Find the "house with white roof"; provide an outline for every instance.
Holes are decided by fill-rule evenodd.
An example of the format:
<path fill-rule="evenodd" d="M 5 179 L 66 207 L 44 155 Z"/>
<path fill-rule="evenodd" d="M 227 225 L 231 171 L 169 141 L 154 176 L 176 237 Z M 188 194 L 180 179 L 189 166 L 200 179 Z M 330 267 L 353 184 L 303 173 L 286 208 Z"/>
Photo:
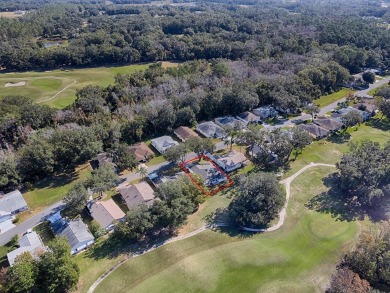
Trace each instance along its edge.
<path fill-rule="evenodd" d="M 78 220 L 73 220 L 65 223 L 61 231 L 56 235 L 66 237 L 71 247 L 71 255 L 75 254 L 89 247 L 94 244 L 94 238 L 86 226 L 81 219 L 76 219 Z"/>
<path fill-rule="evenodd" d="M 12 251 L 7 254 L 8 261 L 11 267 L 15 262 L 16 258 L 22 254 L 27 252 L 31 254 L 33 258 L 37 259 L 40 255 L 41 254 L 46 251 L 46 247 L 43 243 L 40 237 L 35 231 L 30 231 L 32 232 L 27 232 L 18 240 L 19 248 L 16 249 Z"/>
<path fill-rule="evenodd" d="M 225 129 L 228 128 L 239 130 L 245 128 L 246 125 L 241 121 L 237 119 L 232 116 L 226 116 L 224 117 L 220 117 L 215 119 L 214 122 L 221 127 Z"/>
<path fill-rule="evenodd" d="M 151 144 L 156 150 L 162 154 L 164 154 L 168 148 L 178 145 L 179 143 L 172 139 L 172 137 L 168 136 L 163 136 L 151 140 Z"/>
<path fill-rule="evenodd" d="M 233 150 L 231 151 L 225 155 L 220 157 L 215 157 L 211 155 L 208 154 L 209 157 L 222 169 L 226 172 L 231 172 L 240 168 L 244 166 L 244 162 L 248 160 L 247 159 L 244 154 L 241 153 Z"/>
<path fill-rule="evenodd" d="M 0 211 L 4 212 L 8 212 L 12 214 L 16 214 L 26 210 L 28 209 L 28 206 L 22 195 L 19 190 L 15 190 L 15 191 L 10 192 L 1 196 L 0 197 Z"/>
<path fill-rule="evenodd" d="M 265 107 L 260 107 L 252 110 L 253 113 L 258 116 L 264 119 L 275 117 L 279 114 L 278 113 L 276 109 L 270 106 L 263 106 Z"/>

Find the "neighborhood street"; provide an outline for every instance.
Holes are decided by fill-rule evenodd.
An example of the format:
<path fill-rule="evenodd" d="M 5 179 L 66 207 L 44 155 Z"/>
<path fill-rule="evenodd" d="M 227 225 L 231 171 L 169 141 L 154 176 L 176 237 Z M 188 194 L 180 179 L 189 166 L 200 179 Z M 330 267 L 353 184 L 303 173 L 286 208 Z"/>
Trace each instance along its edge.
<path fill-rule="evenodd" d="M 41 212 L 31 218 L 11 229 L 0 235 L 0 245 L 4 245 L 15 235 L 19 235 L 34 227 L 45 219 L 50 214 L 59 210 L 64 203 L 60 201 L 47 208 Z M 389 76 L 370 85 L 368 89 L 362 90 L 355 93 L 355 95 L 360 96 L 369 97 L 368 92 L 373 89 L 377 88 L 385 84 L 389 83 L 390 77 Z M 133 172 L 120 177 L 124 180 L 118 187 L 122 187 L 127 185 L 132 181 L 142 178 L 140 173 Z M 323 115 L 328 112 L 336 108 L 338 103 L 346 100 L 343 98 L 329 105 L 322 108 L 318 115 Z M 168 162 L 164 162 L 147 168 L 149 174 L 160 169 L 164 169 L 172 164 Z M 277 125 L 271 126 L 265 126 L 268 128 L 277 128 L 289 126 L 293 124 L 291 120 L 287 120 L 282 123 Z M 293 120 L 299 119 L 306 120 L 310 119 L 312 115 L 306 114 L 302 115 L 294 118 Z M 186 160 L 194 159 L 197 156 L 194 152 L 187 155 Z M 219 147 L 223 147 L 221 143 Z"/>
<path fill-rule="evenodd" d="M 16 235 L 20 235 L 24 233 L 29 229 L 31 229 L 43 221 L 51 214 L 61 209 L 63 205 L 63 201 L 60 201 L 56 203 L 37 214 L 23 222 L 17 225 L 13 228 L 7 231 L 2 234 L 0 234 L 0 246 L 2 246 L 6 244 L 12 237 Z"/>

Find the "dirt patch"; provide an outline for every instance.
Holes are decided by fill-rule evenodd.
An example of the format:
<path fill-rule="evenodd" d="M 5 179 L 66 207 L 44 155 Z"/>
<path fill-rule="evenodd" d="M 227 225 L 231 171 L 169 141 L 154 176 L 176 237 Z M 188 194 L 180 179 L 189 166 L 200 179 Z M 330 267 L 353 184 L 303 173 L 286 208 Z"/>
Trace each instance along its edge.
<path fill-rule="evenodd" d="M 15 87 L 24 86 L 26 85 L 26 81 L 22 81 L 20 82 L 7 82 L 9 83 L 5 84 L 5 87 Z"/>
<path fill-rule="evenodd" d="M 165 61 L 163 62 L 162 63 L 162 67 L 165 68 L 178 67 L 179 65 L 179 63 L 173 62 L 169 62 Z"/>

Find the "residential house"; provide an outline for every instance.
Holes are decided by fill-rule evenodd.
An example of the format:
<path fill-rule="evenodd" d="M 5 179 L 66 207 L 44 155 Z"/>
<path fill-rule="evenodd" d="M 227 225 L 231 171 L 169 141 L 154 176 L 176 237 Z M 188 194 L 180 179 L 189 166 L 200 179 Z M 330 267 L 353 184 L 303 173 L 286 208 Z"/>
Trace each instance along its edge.
<path fill-rule="evenodd" d="M 168 148 L 178 145 L 179 143 L 175 141 L 169 136 L 163 136 L 151 140 L 151 143 L 156 150 L 162 154 L 164 154 Z"/>
<path fill-rule="evenodd" d="M 160 175 L 156 172 L 148 174 L 148 178 L 156 188 L 158 185 L 169 182 L 175 181 L 181 176 L 185 175 L 185 173 L 183 172 L 179 172 L 173 175 Z"/>
<path fill-rule="evenodd" d="M 265 107 L 260 107 L 255 109 L 254 108 L 252 112 L 256 115 L 263 119 L 271 118 L 279 116 L 278 115 L 278 113 L 276 109 L 270 106 L 263 106 Z"/>
<path fill-rule="evenodd" d="M 207 121 L 209 122 L 204 122 L 197 125 L 196 129 L 199 133 L 208 138 L 219 138 L 221 139 L 225 137 L 225 134 L 223 129 L 212 121 Z"/>
<path fill-rule="evenodd" d="M 96 157 L 96 159 L 99 165 L 100 166 L 104 164 L 110 163 L 108 164 L 114 164 L 112 158 L 108 156 L 108 154 L 104 152 L 105 153 L 99 153 Z"/>
<path fill-rule="evenodd" d="M 240 168 L 244 166 L 244 162 L 248 160 L 247 159 L 244 154 L 241 153 L 233 150 L 231 151 L 225 155 L 220 157 L 214 157 L 210 155 L 208 155 L 220 168 L 226 172 L 231 172 Z"/>
<path fill-rule="evenodd" d="M 305 124 L 301 124 L 297 126 L 299 128 L 306 131 L 310 134 L 311 134 L 313 138 L 318 139 L 326 137 L 330 134 L 330 131 L 324 128 L 313 123 L 309 123 Z"/>
<path fill-rule="evenodd" d="M 45 246 L 42 241 L 40 237 L 36 232 L 32 231 L 27 231 L 18 241 L 19 248 L 16 249 L 8 253 L 7 256 L 10 266 L 13 266 L 17 257 L 26 252 L 30 253 L 33 258 L 38 258 L 40 254 L 41 254 L 46 251 L 47 248 Z"/>
<path fill-rule="evenodd" d="M 16 214 L 26 210 L 28 209 L 28 206 L 22 195 L 19 190 L 16 190 L 0 196 L 0 211 L 4 212 L 8 212 L 12 214 Z"/>
<path fill-rule="evenodd" d="M 236 118 L 242 122 L 246 125 L 253 124 L 257 124 L 261 123 L 261 119 L 260 116 L 254 114 L 248 111 L 246 111 L 236 116 Z"/>
<path fill-rule="evenodd" d="M 139 143 L 129 147 L 130 152 L 133 154 L 138 162 L 145 162 L 149 160 L 150 158 L 154 156 L 154 152 L 144 143 Z"/>
<path fill-rule="evenodd" d="M 370 119 L 372 115 L 371 113 L 365 111 L 359 110 L 349 106 L 350 107 L 340 109 L 335 112 L 331 115 L 331 118 L 340 122 L 342 122 L 342 117 L 348 113 L 352 111 L 356 111 L 362 118 L 363 121 L 366 121 Z"/>
<path fill-rule="evenodd" d="M 198 163 L 193 165 L 189 168 L 189 171 L 200 176 L 204 179 L 206 187 L 207 186 L 214 186 L 227 180 L 227 178 L 221 174 L 221 172 L 217 170 L 217 168 L 210 162 L 204 162 L 201 164 Z"/>
<path fill-rule="evenodd" d="M 13 217 L 12 213 L 5 211 L 0 211 L 0 234 L 1 234 L 11 229 L 16 226 L 13 223 L 14 215 Z"/>
<path fill-rule="evenodd" d="M 105 201 L 93 201 L 87 204 L 87 208 L 92 218 L 98 222 L 102 228 L 106 230 L 110 230 L 114 228 L 114 222 L 120 220 L 125 217 L 125 214 L 115 202 L 111 199 Z"/>
<path fill-rule="evenodd" d="M 185 142 L 188 138 L 193 137 L 199 136 L 198 135 L 198 134 L 188 127 L 184 126 L 181 126 L 175 130 L 174 131 L 175 135 L 183 142 Z"/>
<path fill-rule="evenodd" d="M 343 126 L 343 124 L 333 119 L 325 117 L 316 117 L 318 118 L 314 119 L 313 123 L 332 132 L 336 132 L 340 130 Z"/>
<path fill-rule="evenodd" d="M 155 198 L 154 194 L 154 190 L 152 188 L 147 182 L 143 181 L 142 182 L 128 186 L 120 188 L 119 187 L 119 192 L 125 201 L 129 209 L 135 208 L 137 206 L 141 204 L 145 204 L 150 205 L 152 204 Z"/>
<path fill-rule="evenodd" d="M 364 111 L 369 113 L 372 115 L 370 116 L 375 116 L 378 110 L 378 107 L 375 100 L 373 99 L 363 99 L 360 103 L 354 104 L 352 107 L 358 110 Z"/>
<path fill-rule="evenodd" d="M 224 129 L 229 128 L 239 130 L 245 128 L 245 124 L 241 121 L 237 119 L 232 116 L 226 116 L 224 117 L 220 117 L 215 119 L 214 122 L 218 125 Z"/>
<path fill-rule="evenodd" d="M 60 220 L 64 224 L 61 228 L 57 233 L 58 236 L 66 237 L 71 247 L 71 255 L 75 254 L 89 247 L 94 244 L 94 239 L 93 235 L 89 232 L 88 228 L 80 218 L 76 220 L 68 221 Z"/>

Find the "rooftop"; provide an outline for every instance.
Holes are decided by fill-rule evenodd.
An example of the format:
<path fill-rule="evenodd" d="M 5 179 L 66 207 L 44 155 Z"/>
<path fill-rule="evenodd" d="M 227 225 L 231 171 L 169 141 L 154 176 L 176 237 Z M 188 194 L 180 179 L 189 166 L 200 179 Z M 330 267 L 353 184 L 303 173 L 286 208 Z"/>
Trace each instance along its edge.
<path fill-rule="evenodd" d="M 227 154 L 217 159 L 218 161 L 223 163 L 227 165 L 235 165 L 241 163 L 242 163 L 247 160 L 247 159 L 244 154 L 241 153 L 233 150 Z"/>
<path fill-rule="evenodd" d="M 7 254 L 8 261 L 11 266 L 15 263 L 16 258 L 20 255 L 26 252 L 29 252 L 34 258 L 38 257 L 40 253 L 45 252 L 43 251 L 47 250 L 38 234 L 34 231 L 34 232 L 27 233 L 22 236 L 18 241 L 18 243 L 20 247 L 12 251 Z"/>
<path fill-rule="evenodd" d="M 123 198 L 125 200 L 128 207 L 131 208 L 143 203 L 151 202 L 154 198 L 154 191 L 150 185 L 147 182 L 143 181 L 142 182 L 121 188 L 120 187 L 119 191 Z"/>
<path fill-rule="evenodd" d="M 308 132 L 314 136 L 314 137 L 318 138 L 327 136 L 330 133 L 329 130 L 328 130 L 313 123 L 309 123 L 307 124 L 301 124 L 296 127 L 298 127 Z"/>
<path fill-rule="evenodd" d="M 65 236 L 67 238 L 70 245 L 72 247 L 76 246 L 78 243 L 93 240 L 94 238 L 92 234 L 89 231 L 87 227 L 82 221 L 81 219 L 77 219 L 66 223 L 64 229 L 59 233 L 61 236 Z"/>
<path fill-rule="evenodd" d="M 111 225 L 113 221 L 118 220 L 124 217 L 126 215 L 112 199 L 110 199 L 106 201 L 101 201 L 92 203 L 89 208 L 92 217 L 104 228 Z"/>
<path fill-rule="evenodd" d="M 19 190 L 15 190 L 2 196 L 0 196 L 0 210 L 4 212 L 8 212 L 12 213 L 21 209 L 27 207 L 27 204 Z"/>
<path fill-rule="evenodd" d="M 139 143 L 129 147 L 130 152 L 134 154 L 134 155 L 138 161 L 143 161 L 147 159 L 149 157 L 155 154 L 154 153 L 145 143 Z"/>
<path fill-rule="evenodd" d="M 188 127 L 184 126 L 179 126 L 174 132 L 178 137 L 185 140 L 191 137 L 198 136 L 193 130 Z"/>

